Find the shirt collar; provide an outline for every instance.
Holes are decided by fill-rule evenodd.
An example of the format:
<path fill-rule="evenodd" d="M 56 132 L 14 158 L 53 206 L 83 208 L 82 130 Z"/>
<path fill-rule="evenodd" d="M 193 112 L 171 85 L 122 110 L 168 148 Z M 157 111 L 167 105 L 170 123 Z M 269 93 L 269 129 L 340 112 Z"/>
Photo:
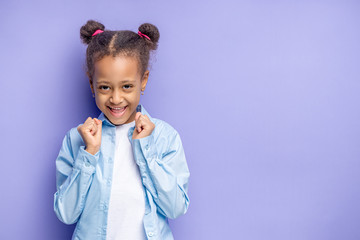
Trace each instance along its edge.
<path fill-rule="evenodd" d="M 105 113 L 101 112 L 98 118 L 100 120 L 102 120 L 103 124 L 105 124 L 111 126 L 117 126 L 113 124 L 112 124 L 104 114 Z M 138 112 L 140 111 L 143 115 L 147 115 L 150 119 L 151 121 L 152 119 L 152 118 L 143 106 L 142 104 L 139 104 L 136 109 L 137 113 Z"/>

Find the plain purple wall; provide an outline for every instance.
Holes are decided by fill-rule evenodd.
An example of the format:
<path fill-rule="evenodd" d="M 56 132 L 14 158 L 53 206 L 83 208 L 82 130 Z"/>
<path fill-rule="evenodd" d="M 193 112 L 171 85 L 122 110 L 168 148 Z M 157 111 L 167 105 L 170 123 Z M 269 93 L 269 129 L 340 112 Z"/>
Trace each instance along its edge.
<path fill-rule="evenodd" d="M 161 36 L 157 53 L 153 62 L 148 86 L 141 102 L 152 116 L 165 120 L 178 130 L 182 138 L 191 175 L 189 186 L 190 206 L 187 214 L 170 222 L 176 239 L 311 240 L 356 240 L 360 239 L 360 31 L 360 5 L 359 1 L 124 1 L 0 1 L 0 111 L 1 156 L 0 177 L 0 239 L 16 239 L 57 240 L 70 239 L 74 226 L 67 226 L 57 219 L 53 210 L 53 195 L 55 191 L 55 160 L 66 131 L 84 121 L 88 116 L 97 117 L 99 113 L 94 102 L 84 70 L 85 45 L 80 42 L 79 29 L 88 19 L 100 20 L 109 30 L 127 29 L 135 31 L 142 22 L 150 22 L 158 26 Z"/>

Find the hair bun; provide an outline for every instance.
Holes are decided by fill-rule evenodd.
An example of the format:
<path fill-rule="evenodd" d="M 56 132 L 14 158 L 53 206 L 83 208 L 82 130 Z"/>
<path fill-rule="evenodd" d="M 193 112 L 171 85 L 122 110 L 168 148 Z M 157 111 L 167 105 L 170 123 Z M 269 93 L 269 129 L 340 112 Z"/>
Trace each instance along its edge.
<path fill-rule="evenodd" d="M 88 44 L 91 42 L 92 36 L 95 32 L 95 31 L 99 29 L 103 31 L 104 31 L 105 27 L 104 25 L 96 21 L 92 20 L 88 20 L 86 24 L 81 27 L 80 32 L 80 37 L 83 43 Z"/>
<path fill-rule="evenodd" d="M 144 23 L 143 25 L 142 23 L 138 29 L 141 33 L 146 35 L 151 39 L 151 43 L 150 41 L 145 41 L 148 43 L 151 50 L 156 50 L 160 36 L 159 30 L 158 29 L 155 25 L 148 23 Z"/>

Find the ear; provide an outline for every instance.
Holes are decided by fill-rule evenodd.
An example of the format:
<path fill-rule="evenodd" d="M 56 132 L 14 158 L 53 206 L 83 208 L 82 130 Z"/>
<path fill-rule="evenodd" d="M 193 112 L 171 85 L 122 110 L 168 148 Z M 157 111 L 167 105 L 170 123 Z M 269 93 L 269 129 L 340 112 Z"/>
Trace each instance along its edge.
<path fill-rule="evenodd" d="M 146 70 L 144 74 L 141 81 L 141 91 L 144 91 L 148 81 L 149 74 L 149 70 Z"/>
<path fill-rule="evenodd" d="M 89 83 L 91 88 L 92 93 L 95 94 L 94 91 L 93 85 L 93 81 L 89 73 L 88 72 L 86 73 L 89 79 Z"/>

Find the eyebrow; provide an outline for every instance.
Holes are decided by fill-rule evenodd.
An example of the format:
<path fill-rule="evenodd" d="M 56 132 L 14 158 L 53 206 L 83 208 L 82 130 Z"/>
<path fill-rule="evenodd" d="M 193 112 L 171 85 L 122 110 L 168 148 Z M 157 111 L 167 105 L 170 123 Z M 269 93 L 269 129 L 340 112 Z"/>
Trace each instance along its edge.
<path fill-rule="evenodd" d="M 122 80 L 124 81 L 120 81 L 120 83 L 134 83 L 137 81 L 131 80 Z M 97 84 L 102 84 L 106 83 L 107 84 L 112 84 L 110 82 L 106 81 L 97 81 Z"/>

